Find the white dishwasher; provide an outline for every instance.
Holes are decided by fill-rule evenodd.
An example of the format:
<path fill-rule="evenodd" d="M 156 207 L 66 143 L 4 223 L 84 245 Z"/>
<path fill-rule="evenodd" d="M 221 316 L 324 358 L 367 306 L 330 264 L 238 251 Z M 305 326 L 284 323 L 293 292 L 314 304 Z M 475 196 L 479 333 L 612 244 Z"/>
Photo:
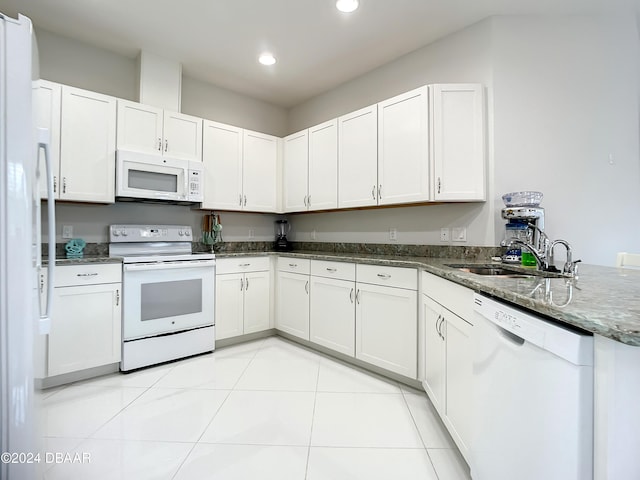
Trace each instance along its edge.
<path fill-rule="evenodd" d="M 474 480 L 588 480 L 593 478 L 593 335 L 559 325 L 481 295 L 474 294 L 475 323 L 474 331 L 473 394 L 473 427 L 470 445 L 471 475 Z"/>

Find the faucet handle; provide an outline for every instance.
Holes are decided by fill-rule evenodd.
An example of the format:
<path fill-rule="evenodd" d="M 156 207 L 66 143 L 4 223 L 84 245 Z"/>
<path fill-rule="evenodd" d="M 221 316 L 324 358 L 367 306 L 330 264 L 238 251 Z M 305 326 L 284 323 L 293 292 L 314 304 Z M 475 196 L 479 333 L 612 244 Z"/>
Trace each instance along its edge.
<path fill-rule="evenodd" d="M 572 275 L 573 276 L 577 276 L 578 272 L 578 264 L 583 260 L 579 259 L 575 261 L 570 261 L 566 262 L 563 268 L 563 273 Z"/>

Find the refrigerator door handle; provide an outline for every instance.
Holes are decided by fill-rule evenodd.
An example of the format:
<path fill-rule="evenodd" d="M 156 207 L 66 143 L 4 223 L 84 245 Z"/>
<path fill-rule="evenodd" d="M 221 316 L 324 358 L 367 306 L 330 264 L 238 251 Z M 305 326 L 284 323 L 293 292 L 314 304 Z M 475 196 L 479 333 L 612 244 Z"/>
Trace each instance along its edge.
<path fill-rule="evenodd" d="M 54 275 L 56 259 L 55 212 L 55 201 L 53 179 L 53 171 L 49 149 L 50 143 L 50 133 L 48 129 L 42 128 L 38 128 L 38 149 L 44 151 L 47 175 L 47 184 L 48 238 L 47 298 L 45 314 L 40 316 L 40 329 L 41 333 L 48 333 L 51 321 L 54 287 Z"/>

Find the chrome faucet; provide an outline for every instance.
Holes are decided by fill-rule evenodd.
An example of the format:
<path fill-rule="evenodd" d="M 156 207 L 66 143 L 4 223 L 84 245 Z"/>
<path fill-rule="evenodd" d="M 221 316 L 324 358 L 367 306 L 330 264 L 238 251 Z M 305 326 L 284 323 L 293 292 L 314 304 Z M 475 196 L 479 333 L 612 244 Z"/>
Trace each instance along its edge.
<path fill-rule="evenodd" d="M 566 240 L 559 239 L 552 241 L 549 247 L 549 263 L 554 266 L 554 249 L 557 244 L 563 245 L 566 249 L 566 261 L 563 267 L 562 273 L 573 276 L 577 275 L 578 266 L 577 264 L 581 260 L 572 261 L 572 250 L 570 244 Z"/>

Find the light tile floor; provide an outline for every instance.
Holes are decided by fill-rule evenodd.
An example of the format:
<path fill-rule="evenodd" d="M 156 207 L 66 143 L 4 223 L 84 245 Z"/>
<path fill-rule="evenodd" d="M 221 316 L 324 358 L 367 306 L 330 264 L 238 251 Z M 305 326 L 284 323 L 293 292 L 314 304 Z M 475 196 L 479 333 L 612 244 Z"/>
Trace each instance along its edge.
<path fill-rule="evenodd" d="M 469 470 L 424 393 L 346 365 L 277 337 L 265 339 L 220 349 L 213 353 L 124 375 L 115 374 L 37 393 L 43 453 L 69 454 L 67 463 L 49 463 L 41 465 L 44 479 L 136 479 L 174 480 L 223 479 L 333 480 L 354 479 L 469 480 Z M 89 454 L 90 461 L 70 463 L 83 458 L 83 454 Z"/>

